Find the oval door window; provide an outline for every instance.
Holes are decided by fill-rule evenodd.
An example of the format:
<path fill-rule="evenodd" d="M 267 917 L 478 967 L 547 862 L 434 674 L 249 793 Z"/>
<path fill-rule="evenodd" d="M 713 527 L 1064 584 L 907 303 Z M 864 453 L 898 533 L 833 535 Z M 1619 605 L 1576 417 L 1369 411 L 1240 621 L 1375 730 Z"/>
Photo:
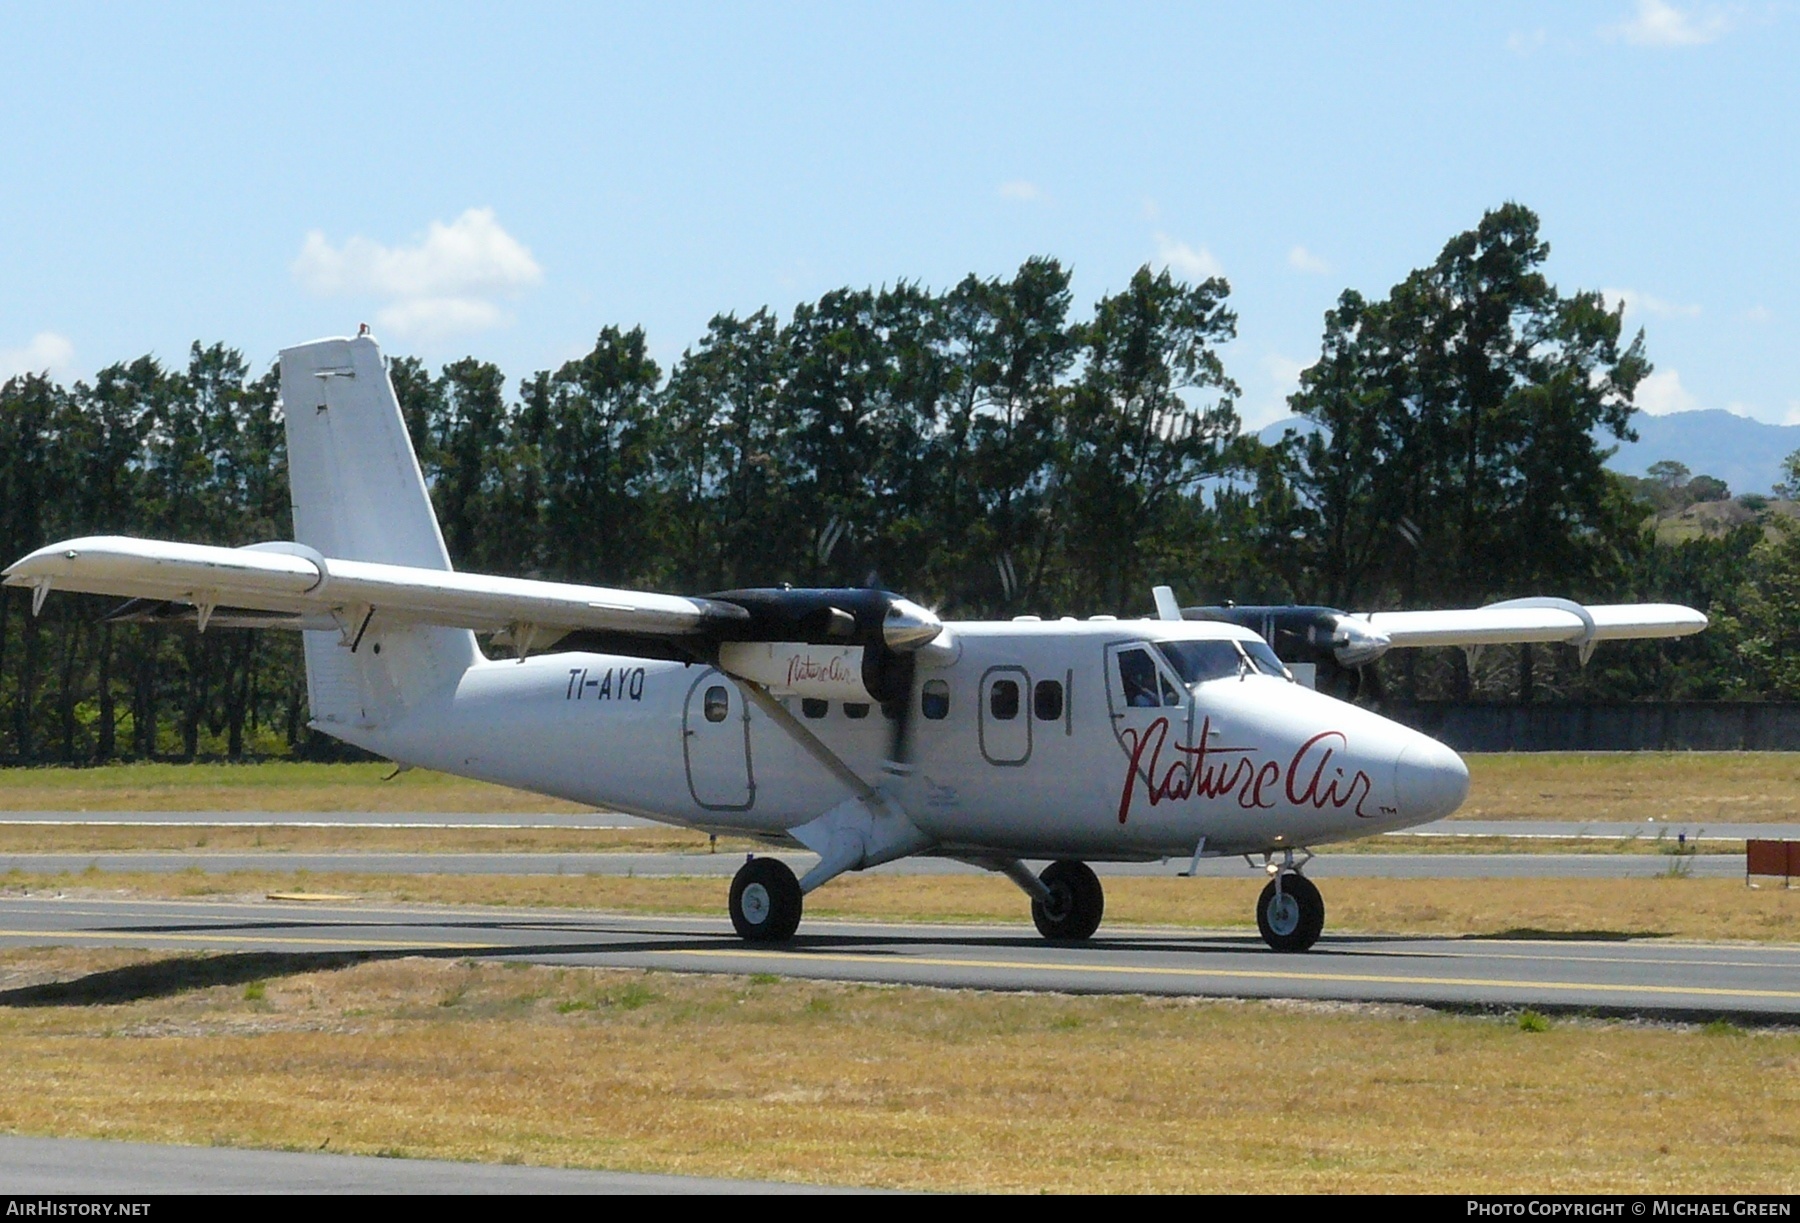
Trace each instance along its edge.
<path fill-rule="evenodd" d="M 989 697 L 989 709 L 991 716 L 997 720 L 1011 720 L 1017 717 L 1020 709 L 1020 694 L 1018 682 L 1008 679 L 998 679 L 991 685 Z"/>
<path fill-rule="evenodd" d="M 721 685 L 709 686 L 704 695 L 703 704 L 704 717 L 707 721 L 716 723 L 724 721 L 728 715 L 730 702 L 727 690 Z"/>
<path fill-rule="evenodd" d="M 982 755 L 990 764 L 1006 766 L 1022 765 L 1030 755 L 1032 734 L 1030 719 L 1021 717 L 1024 692 L 1029 688 L 1030 680 L 1025 671 L 1019 666 L 1003 666 L 990 669 L 981 680 L 982 696 L 980 708 L 979 742 Z"/>

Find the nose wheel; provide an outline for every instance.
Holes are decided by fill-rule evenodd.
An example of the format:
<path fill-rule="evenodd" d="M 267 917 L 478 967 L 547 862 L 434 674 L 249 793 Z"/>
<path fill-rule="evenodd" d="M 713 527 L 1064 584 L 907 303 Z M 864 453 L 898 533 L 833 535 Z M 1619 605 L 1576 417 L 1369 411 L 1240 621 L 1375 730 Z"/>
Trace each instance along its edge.
<path fill-rule="evenodd" d="M 1283 871 L 1272 879 L 1261 893 L 1257 905 L 1257 922 L 1262 938 L 1274 950 L 1282 952 L 1302 952 L 1314 945 L 1322 931 L 1324 920 L 1324 904 L 1318 889 L 1304 875 L 1291 871 Z"/>
<path fill-rule="evenodd" d="M 733 926 L 741 937 L 751 942 L 782 942 L 793 937 L 802 915 L 803 894 L 792 870 L 781 859 L 752 857 L 735 874 L 729 897 L 729 912 Z"/>

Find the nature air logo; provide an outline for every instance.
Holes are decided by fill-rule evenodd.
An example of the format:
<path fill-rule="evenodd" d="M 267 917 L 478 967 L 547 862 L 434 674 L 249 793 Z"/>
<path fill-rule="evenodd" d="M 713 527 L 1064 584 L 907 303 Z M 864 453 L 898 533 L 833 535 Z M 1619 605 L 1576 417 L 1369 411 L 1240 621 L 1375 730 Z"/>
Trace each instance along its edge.
<path fill-rule="evenodd" d="M 1347 736 L 1341 731 L 1326 730 L 1307 739 L 1284 765 L 1277 759 L 1262 759 L 1259 748 L 1213 745 L 1210 717 L 1203 721 L 1195 745 L 1172 739 L 1170 721 L 1160 716 L 1143 729 L 1127 728 L 1121 731 L 1130 760 L 1118 810 L 1119 823 L 1124 824 L 1140 783 L 1151 805 L 1195 798 L 1233 798 L 1243 809 L 1273 809 L 1282 798 L 1295 807 L 1338 810 L 1351 809 L 1359 818 L 1369 818 L 1378 813 L 1366 810 L 1373 786 L 1367 771 L 1349 771 L 1337 762 L 1337 754 L 1348 747 Z"/>
<path fill-rule="evenodd" d="M 823 683 L 838 684 L 858 682 L 860 678 L 859 671 L 851 662 L 846 652 L 829 654 L 822 660 L 809 653 L 795 655 L 789 658 L 787 665 L 787 683 L 789 687 L 803 683 Z"/>

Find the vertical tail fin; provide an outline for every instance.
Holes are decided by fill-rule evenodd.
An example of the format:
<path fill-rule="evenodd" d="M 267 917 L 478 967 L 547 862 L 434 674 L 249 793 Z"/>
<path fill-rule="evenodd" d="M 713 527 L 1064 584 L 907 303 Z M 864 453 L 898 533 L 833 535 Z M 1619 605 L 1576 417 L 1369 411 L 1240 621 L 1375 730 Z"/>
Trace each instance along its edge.
<path fill-rule="evenodd" d="M 280 362 L 295 540 L 328 557 L 445 570 L 452 567 L 380 350 L 371 337 L 328 339 L 281 350 Z M 340 737 L 365 738 L 343 732 L 387 724 L 426 695 L 450 685 L 480 657 L 472 632 L 438 628 L 384 628 L 379 608 L 355 609 L 342 633 L 308 632 L 304 636 L 312 719 L 320 729 Z"/>

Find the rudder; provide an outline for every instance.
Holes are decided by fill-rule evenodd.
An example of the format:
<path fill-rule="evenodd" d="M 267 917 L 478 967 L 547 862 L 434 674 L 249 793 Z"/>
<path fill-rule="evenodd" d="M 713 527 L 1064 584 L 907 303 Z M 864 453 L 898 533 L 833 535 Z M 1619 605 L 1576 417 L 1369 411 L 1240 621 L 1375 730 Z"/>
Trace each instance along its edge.
<path fill-rule="evenodd" d="M 447 571 L 453 568 L 379 348 L 371 337 L 319 340 L 280 351 L 280 366 L 295 541 L 329 557 Z M 319 729 L 338 737 L 363 740 L 354 730 L 373 729 L 389 722 L 428 694 L 450 685 L 480 657 L 473 634 L 460 629 L 383 627 L 376 608 L 366 625 L 348 625 L 344 633 L 304 633 L 311 717 Z"/>

